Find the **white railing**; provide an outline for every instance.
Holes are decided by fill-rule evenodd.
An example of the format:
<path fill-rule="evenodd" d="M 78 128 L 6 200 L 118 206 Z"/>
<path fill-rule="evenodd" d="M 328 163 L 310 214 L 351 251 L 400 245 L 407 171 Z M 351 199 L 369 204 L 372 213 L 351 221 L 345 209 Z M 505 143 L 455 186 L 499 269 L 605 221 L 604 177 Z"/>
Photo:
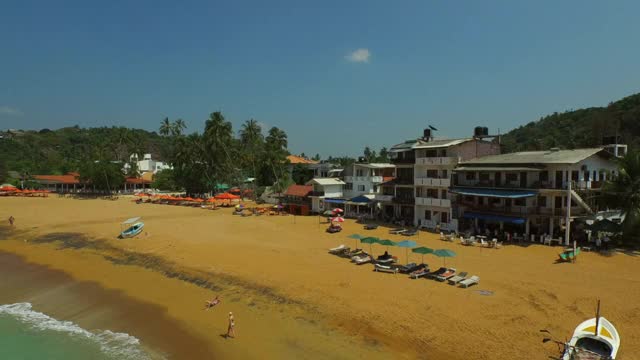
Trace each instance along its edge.
<path fill-rule="evenodd" d="M 427 206 L 447 207 L 451 207 L 451 201 L 448 199 L 443 199 L 424 197 L 415 197 L 416 205 Z"/>
<path fill-rule="evenodd" d="M 442 187 L 450 187 L 450 179 L 446 178 L 441 179 L 437 178 L 432 178 L 416 177 L 414 180 L 415 185 L 421 186 Z"/>
<path fill-rule="evenodd" d="M 416 165 L 438 166 L 439 165 L 454 165 L 458 162 L 456 157 L 419 157 L 417 158 L 416 159 Z"/>
<path fill-rule="evenodd" d="M 392 201 L 393 197 L 393 195 L 386 195 L 376 194 L 375 196 L 375 200 L 386 202 L 388 202 Z"/>
<path fill-rule="evenodd" d="M 344 178 L 345 182 L 363 182 L 382 183 L 383 181 L 383 177 L 381 176 L 345 176 Z"/>

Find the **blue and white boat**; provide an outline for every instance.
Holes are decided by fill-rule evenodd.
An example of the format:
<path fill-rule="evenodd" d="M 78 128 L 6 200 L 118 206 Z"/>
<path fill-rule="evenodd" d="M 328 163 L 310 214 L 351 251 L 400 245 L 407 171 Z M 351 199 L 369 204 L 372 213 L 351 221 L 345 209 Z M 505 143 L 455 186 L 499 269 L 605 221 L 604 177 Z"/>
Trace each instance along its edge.
<path fill-rule="evenodd" d="M 142 221 L 138 221 L 142 218 L 138 217 L 134 217 L 127 220 L 121 224 L 121 232 L 118 238 L 129 238 L 134 237 L 140 234 L 144 228 L 144 224 Z M 122 230 L 123 227 L 126 230 Z"/>

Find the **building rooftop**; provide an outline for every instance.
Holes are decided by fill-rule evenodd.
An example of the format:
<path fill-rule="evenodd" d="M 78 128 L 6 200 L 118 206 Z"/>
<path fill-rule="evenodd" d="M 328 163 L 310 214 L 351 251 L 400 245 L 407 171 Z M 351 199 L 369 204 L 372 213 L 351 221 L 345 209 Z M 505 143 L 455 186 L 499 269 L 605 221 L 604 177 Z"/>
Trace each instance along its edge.
<path fill-rule="evenodd" d="M 474 138 L 461 138 L 457 139 L 434 139 L 429 141 L 421 140 L 423 139 L 409 140 L 402 143 L 392 146 L 390 150 L 392 152 L 401 152 L 410 150 L 414 149 L 418 149 L 439 148 L 452 146 L 460 144 L 465 142 L 474 140 Z"/>
<path fill-rule="evenodd" d="M 291 164 L 316 164 L 319 162 L 312 160 L 306 159 L 306 158 L 295 155 L 288 155 L 287 158 Z"/>
<path fill-rule="evenodd" d="M 393 168 L 397 167 L 393 164 L 387 163 L 355 163 L 356 166 L 375 169 L 388 168 Z"/>
<path fill-rule="evenodd" d="M 300 185 L 294 184 L 290 186 L 289 186 L 285 192 L 284 194 L 290 196 L 306 197 L 311 191 L 313 191 L 313 186 L 309 185 Z"/>
<path fill-rule="evenodd" d="M 345 185 L 346 183 L 341 180 L 337 178 L 315 178 L 308 181 L 307 184 L 329 185 Z"/>
<path fill-rule="evenodd" d="M 602 148 L 587 148 L 583 149 L 563 150 L 532 151 L 519 152 L 496 155 L 490 155 L 470 160 L 460 164 L 465 167 L 473 165 L 516 164 L 575 164 L 593 155 L 598 154 L 604 157 L 610 158 L 612 156 Z"/>

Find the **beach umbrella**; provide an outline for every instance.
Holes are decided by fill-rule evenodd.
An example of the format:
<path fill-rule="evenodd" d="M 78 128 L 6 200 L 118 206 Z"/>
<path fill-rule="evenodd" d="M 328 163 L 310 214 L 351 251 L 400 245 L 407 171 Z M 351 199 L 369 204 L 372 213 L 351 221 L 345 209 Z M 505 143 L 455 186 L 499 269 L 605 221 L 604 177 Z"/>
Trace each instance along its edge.
<path fill-rule="evenodd" d="M 619 224 L 607 219 L 602 219 L 604 220 L 594 221 L 592 225 L 587 225 L 586 228 L 591 231 L 597 232 L 601 232 L 616 233 L 621 231 L 621 224 Z"/>
<path fill-rule="evenodd" d="M 371 253 L 371 244 L 376 243 L 378 243 L 380 239 L 376 237 L 364 237 L 366 238 L 361 238 L 360 241 L 361 243 L 365 243 L 370 245 L 370 255 Z"/>
<path fill-rule="evenodd" d="M 456 255 L 456 253 L 451 250 L 447 249 L 438 249 L 433 252 L 433 256 L 434 255 L 438 257 L 442 257 L 444 261 L 444 265 L 446 266 L 446 258 L 449 257 L 455 257 Z"/>
<path fill-rule="evenodd" d="M 407 262 L 408 264 L 408 249 L 417 247 L 417 243 L 413 241 L 409 240 L 405 240 L 396 243 L 396 246 L 400 247 L 404 247 L 406 250 L 406 254 Z"/>
<path fill-rule="evenodd" d="M 335 217 L 330 220 L 333 222 L 343 222 L 345 221 L 343 217 L 341 217 L 337 216 L 339 217 Z"/>
<path fill-rule="evenodd" d="M 424 255 L 426 254 L 430 254 L 434 252 L 434 250 L 430 248 L 424 247 L 419 247 L 412 249 L 413 254 L 414 253 L 417 253 L 422 255 L 422 263 L 424 263 Z"/>
<path fill-rule="evenodd" d="M 197 199 L 194 199 L 194 201 L 199 203 L 204 202 L 204 199 L 199 198 L 195 198 Z"/>
<path fill-rule="evenodd" d="M 217 200 L 213 197 L 209 198 L 208 197 L 207 202 L 215 203 L 216 201 Z"/>
<path fill-rule="evenodd" d="M 332 211 L 332 212 L 337 213 L 341 213 L 344 211 L 340 208 L 334 208 Z"/>
<path fill-rule="evenodd" d="M 352 234 L 347 237 L 353 239 L 355 239 L 356 240 L 355 245 L 356 243 L 355 248 L 357 248 L 357 240 L 359 240 L 363 238 L 364 237 L 358 234 Z"/>
<path fill-rule="evenodd" d="M 332 211 L 331 210 L 327 210 L 323 212 L 322 215 L 326 217 L 332 217 L 334 215 Z"/>
<path fill-rule="evenodd" d="M 190 197 L 187 197 L 182 199 L 183 201 L 187 201 L 191 202 L 189 201 L 194 201 L 194 199 Z"/>
<path fill-rule="evenodd" d="M 376 242 L 387 247 L 386 249 L 388 253 L 388 247 L 390 246 L 394 246 L 397 244 L 394 241 L 386 239 L 383 239 Z"/>

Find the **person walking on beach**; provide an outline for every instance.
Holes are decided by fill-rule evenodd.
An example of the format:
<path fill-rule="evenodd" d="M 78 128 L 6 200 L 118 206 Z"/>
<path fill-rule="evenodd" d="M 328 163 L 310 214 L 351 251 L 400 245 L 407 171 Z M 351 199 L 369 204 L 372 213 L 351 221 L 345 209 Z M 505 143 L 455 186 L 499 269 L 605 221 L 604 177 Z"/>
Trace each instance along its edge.
<path fill-rule="evenodd" d="M 235 329 L 234 331 L 235 325 L 234 317 L 232 313 L 233 312 L 229 312 L 229 321 L 228 325 L 227 338 L 232 337 L 230 338 L 235 338 Z"/>
<path fill-rule="evenodd" d="M 14 227 L 15 218 L 12 216 L 10 216 L 8 220 L 11 227 Z"/>

